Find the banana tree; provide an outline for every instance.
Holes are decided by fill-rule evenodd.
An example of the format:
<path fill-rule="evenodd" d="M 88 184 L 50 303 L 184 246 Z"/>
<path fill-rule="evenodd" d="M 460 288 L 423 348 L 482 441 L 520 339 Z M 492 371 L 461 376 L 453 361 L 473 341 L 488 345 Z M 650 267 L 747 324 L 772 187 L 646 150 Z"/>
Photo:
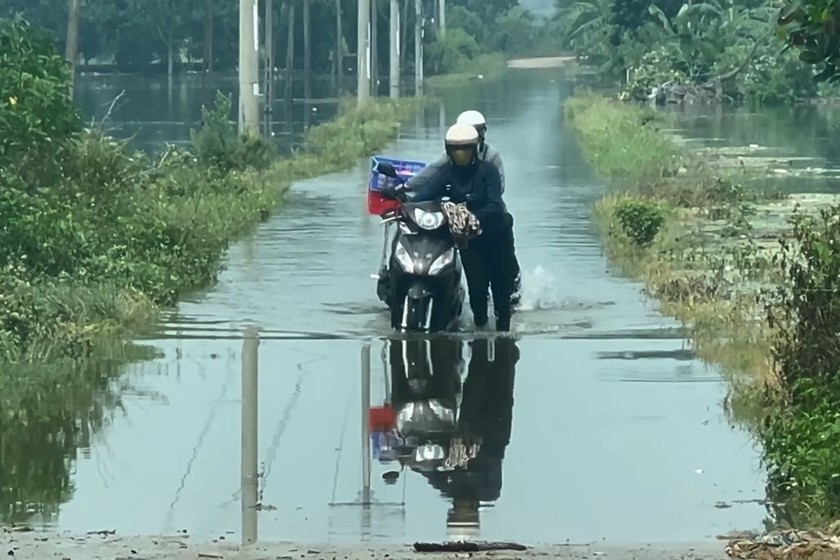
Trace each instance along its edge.
<path fill-rule="evenodd" d="M 562 43 L 564 47 L 569 47 L 579 56 L 585 56 L 592 60 L 603 61 L 611 59 L 614 51 L 610 47 L 608 40 L 613 31 L 612 16 L 612 0 L 579 0 L 568 4 L 559 5 L 556 20 L 560 27 L 563 37 Z"/>
<path fill-rule="evenodd" d="M 684 4 L 675 17 L 670 19 L 654 4 L 649 7 L 650 12 L 658 21 L 664 33 L 662 39 L 670 45 L 677 58 L 676 62 L 679 69 L 685 72 L 693 81 L 708 80 L 712 75 L 712 68 L 725 50 L 739 44 L 747 43 L 756 44 L 767 39 L 772 28 L 769 22 L 772 11 L 770 6 L 755 8 L 739 8 L 730 0 L 707 0 L 702 2 Z"/>
<path fill-rule="evenodd" d="M 799 50 L 799 59 L 806 63 L 821 66 L 823 70 L 814 78 L 818 81 L 828 81 L 834 83 L 840 81 L 840 0 L 794 0 L 786 3 L 777 20 L 780 27 L 780 35 L 792 46 Z"/>

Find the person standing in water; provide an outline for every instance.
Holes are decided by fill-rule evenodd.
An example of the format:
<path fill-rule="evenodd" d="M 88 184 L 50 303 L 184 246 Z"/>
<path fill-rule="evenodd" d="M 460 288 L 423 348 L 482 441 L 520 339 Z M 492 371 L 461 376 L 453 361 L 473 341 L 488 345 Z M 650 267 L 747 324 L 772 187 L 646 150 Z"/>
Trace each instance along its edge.
<path fill-rule="evenodd" d="M 456 124 L 465 124 L 475 128 L 479 138 L 478 159 L 492 163 L 498 169 L 501 181 L 501 194 L 505 193 L 505 178 L 504 165 L 500 153 L 489 145 L 486 141 L 487 124 L 484 115 L 476 110 L 468 110 L 461 113 L 456 120 Z M 409 191 L 416 191 L 423 187 L 431 178 L 448 164 L 449 160 L 448 155 L 444 154 L 441 158 L 427 166 L 407 181 L 406 186 Z M 513 226 L 509 231 L 511 237 L 509 243 L 514 249 L 510 256 L 509 270 L 512 277 L 513 288 L 511 294 L 511 305 L 518 305 L 521 299 L 521 269 L 515 251 L 515 241 L 513 237 Z"/>

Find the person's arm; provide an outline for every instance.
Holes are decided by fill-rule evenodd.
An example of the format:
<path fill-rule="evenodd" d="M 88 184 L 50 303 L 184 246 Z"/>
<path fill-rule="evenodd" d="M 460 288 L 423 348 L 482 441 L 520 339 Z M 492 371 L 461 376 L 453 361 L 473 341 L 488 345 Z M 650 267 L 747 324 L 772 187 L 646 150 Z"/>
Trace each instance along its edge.
<path fill-rule="evenodd" d="M 488 146 L 489 154 L 488 160 L 498 169 L 500 175 L 501 181 L 501 193 L 504 194 L 505 190 L 505 175 L 503 162 L 499 151 L 492 148 L 493 147 Z"/>
<path fill-rule="evenodd" d="M 411 202 L 423 202 L 437 199 L 445 195 L 449 176 L 448 172 L 448 168 L 444 166 L 438 169 L 423 185 L 419 190 L 415 191 L 415 195 L 411 198 Z"/>
<path fill-rule="evenodd" d="M 502 196 L 505 191 L 505 175 L 503 162 L 499 152 L 497 151 L 494 163 L 495 163 L 497 168 L 500 175 L 500 186 Z"/>
<path fill-rule="evenodd" d="M 486 221 L 491 222 L 501 217 L 505 213 L 501 190 L 501 176 L 497 167 L 493 164 L 486 162 L 486 165 L 482 165 L 480 171 L 482 174 L 486 195 L 486 203 L 480 208 L 473 212 L 481 224 Z"/>
<path fill-rule="evenodd" d="M 448 163 L 448 158 L 444 155 L 443 157 L 425 167 L 412 177 L 405 183 L 405 188 L 410 191 L 416 191 L 420 189 L 439 171 Z"/>

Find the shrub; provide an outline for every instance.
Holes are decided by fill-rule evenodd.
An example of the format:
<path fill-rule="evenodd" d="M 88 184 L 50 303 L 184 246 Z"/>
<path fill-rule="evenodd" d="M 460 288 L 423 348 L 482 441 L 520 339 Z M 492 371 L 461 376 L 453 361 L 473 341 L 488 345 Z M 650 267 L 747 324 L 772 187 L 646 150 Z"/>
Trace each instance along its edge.
<path fill-rule="evenodd" d="M 840 206 L 823 211 L 816 217 L 798 215 L 794 217 L 791 239 L 781 241 L 782 250 L 774 261 L 783 275 L 783 282 L 767 299 L 768 318 L 779 334 L 774 342 L 773 355 L 777 370 L 787 390 L 785 406 L 781 414 L 769 415 L 760 431 L 768 473 L 769 489 L 776 500 L 787 505 L 778 512 L 800 524 L 818 523 L 840 515 L 840 379 L 840 340 L 836 334 L 840 322 Z"/>
<path fill-rule="evenodd" d="M 618 203 L 614 210 L 615 217 L 625 233 L 636 246 L 643 248 L 650 247 L 665 221 L 664 214 L 658 205 L 652 202 L 641 200 L 626 199 Z"/>
<path fill-rule="evenodd" d="M 199 129 L 191 131 L 191 141 L 200 162 L 222 173 L 251 169 L 266 170 L 276 155 L 271 145 L 260 138 L 248 136 L 238 136 L 235 124 L 229 120 L 232 106 L 231 97 L 217 91 L 214 108 L 202 107 L 202 125 Z"/>

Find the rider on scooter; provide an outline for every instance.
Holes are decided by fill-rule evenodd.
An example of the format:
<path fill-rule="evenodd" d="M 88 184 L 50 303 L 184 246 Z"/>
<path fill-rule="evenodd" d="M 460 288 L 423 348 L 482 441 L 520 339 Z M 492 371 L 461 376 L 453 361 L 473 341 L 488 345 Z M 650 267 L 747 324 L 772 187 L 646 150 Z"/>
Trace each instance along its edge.
<path fill-rule="evenodd" d="M 493 163 L 498 169 L 501 179 L 501 193 L 505 193 L 505 175 L 503 162 L 499 152 L 491 147 L 485 140 L 487 127 L 486 120 L 483 114 L 476 110 L 468 110 L 461 113 L 456 120 L 456 124 L 466 124 L 474 127 L 479 135 L 479 141 L 478 156 L 480 160 Z M 448 163 L 448 157 L 445 153 L 440 159 L 428 165 L 407 181 L 406 185 L 409 190 L 414 191 L 418 190 L 434 175 Z M 513 291 L 511 295 L 511 305 L 517 305 L 521 298 L 521 270 L 514 250 L 511 256 L 510 271 L 513 277 Z M 515 247 L 514 239 L 510 239 L 510 247 Z M 510 233 L 513 237 L 513 229 L 511 228 Z"/>
<path fill-rule="evenodd" d="M 479 158 L 479 134 L 473 126 L 456 124 L 448 129 L 445 139 L 447 162 L 411 199 L 416 202 L 427 201 L 449 196 L 452 203 L 465 205 L 468 212 L 467 221 L 474 217 L 480 228 L 481 234 L 470 240 L 460 255 L 468 283 L 470 302 L 476 326 L 482 327 L 488 323 L 487 285 L 489 281 L 497 317 L 496 329 L 500 331 L 510 330 L 511 310 L 512 276 L 509 271 L 513 253 L 512 216 L 506 211 L 501 192 L 501 178 L 496 166 Z M 383 195 L 395 197 L 394 189 L 385 189 Z"/>

